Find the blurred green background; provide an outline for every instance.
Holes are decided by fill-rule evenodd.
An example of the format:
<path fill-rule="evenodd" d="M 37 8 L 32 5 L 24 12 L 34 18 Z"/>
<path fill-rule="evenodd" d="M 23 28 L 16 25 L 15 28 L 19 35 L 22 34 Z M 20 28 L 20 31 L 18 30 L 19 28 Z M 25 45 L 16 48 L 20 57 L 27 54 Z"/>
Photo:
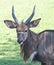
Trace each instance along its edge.
<path fill-rule="evenodd" d="M 21 55 L 20 54 L 20 46 L 17 42 L 17 38 L 15 29 L 11 29 L 7 28 L 5 24 L 4 25 L 4 20 L 8 19 L 9 20 L 13 20 L 12 15 L 12 5 L 14 5 L 15 11 L 15 13 L 17 17 L 19 20 L 20 21 L 24 20 L 24 21 L 29 17 L 32 12 L 34 5 L 36 5 L 35 15 L 34 16 L 32 20 L 39 18 L 41 18 L 41 20 L 38 26 L 34 28 L 31 28 L 32 31 L 36 33 L 40 33 L 42 31 L 47 29 L 51 29 L 54 30 L 54 0 L 1 0 L 0 3 L 0 65 L 40 65 L 42 64 L 38 62 L 34 63 L 32 61 L 32 64 L 30 60 L 27 60 L 29 61 L 25 64 Z"/>

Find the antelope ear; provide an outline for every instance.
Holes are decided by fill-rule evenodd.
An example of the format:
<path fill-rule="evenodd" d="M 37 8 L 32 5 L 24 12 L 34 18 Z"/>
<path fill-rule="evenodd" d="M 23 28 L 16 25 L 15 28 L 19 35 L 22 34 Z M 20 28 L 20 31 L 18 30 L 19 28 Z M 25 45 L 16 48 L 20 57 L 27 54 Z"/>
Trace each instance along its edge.
<path fill-rule="evenodd" d="M 31 21 L 28 25 L 29 28 L 34 27 L 36 27 L 39 23 L 41 19 L 40 17 L 39 19 Z"/>
<path fill-rule="evenodd" d="M 16 28 L 17 24 L 14 22 L 10 20 L 4 20 L 4 22 L 8 28 Z"/>

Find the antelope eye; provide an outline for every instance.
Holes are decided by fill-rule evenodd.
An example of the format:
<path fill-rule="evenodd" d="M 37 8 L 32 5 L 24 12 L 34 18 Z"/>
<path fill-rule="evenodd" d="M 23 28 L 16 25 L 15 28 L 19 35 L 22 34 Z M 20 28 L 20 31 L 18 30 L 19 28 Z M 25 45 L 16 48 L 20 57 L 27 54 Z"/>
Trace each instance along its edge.
<path fill-rule="evenodd" d="M 24 31 L 27 32 L 27 30 Z"/>
<path fill-rule="evenodd" d="M 18 31 L 18 33 L 21 33 L 21 31 Z"/>

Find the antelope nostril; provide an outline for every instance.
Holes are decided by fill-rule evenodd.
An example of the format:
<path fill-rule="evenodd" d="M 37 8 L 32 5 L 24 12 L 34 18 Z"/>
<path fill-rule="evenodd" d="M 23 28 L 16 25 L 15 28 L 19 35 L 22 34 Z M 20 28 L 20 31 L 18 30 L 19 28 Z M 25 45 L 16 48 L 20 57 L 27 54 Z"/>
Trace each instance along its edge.
<path fill-rule="evenodd" d="M 24 41 L 20 40 L 17 40 L 18 43 L 19 41 L 19 44 Z"/>

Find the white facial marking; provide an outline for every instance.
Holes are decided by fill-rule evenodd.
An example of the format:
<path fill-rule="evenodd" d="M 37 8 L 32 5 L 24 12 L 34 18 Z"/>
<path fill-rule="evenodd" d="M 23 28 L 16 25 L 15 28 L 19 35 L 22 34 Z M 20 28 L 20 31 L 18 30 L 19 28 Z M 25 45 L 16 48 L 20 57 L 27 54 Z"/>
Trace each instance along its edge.
<path fill-rule="evenodd" d="M 19 32 L 17 33 L 22 33 L 23 34 L 25 32 Z"/>

